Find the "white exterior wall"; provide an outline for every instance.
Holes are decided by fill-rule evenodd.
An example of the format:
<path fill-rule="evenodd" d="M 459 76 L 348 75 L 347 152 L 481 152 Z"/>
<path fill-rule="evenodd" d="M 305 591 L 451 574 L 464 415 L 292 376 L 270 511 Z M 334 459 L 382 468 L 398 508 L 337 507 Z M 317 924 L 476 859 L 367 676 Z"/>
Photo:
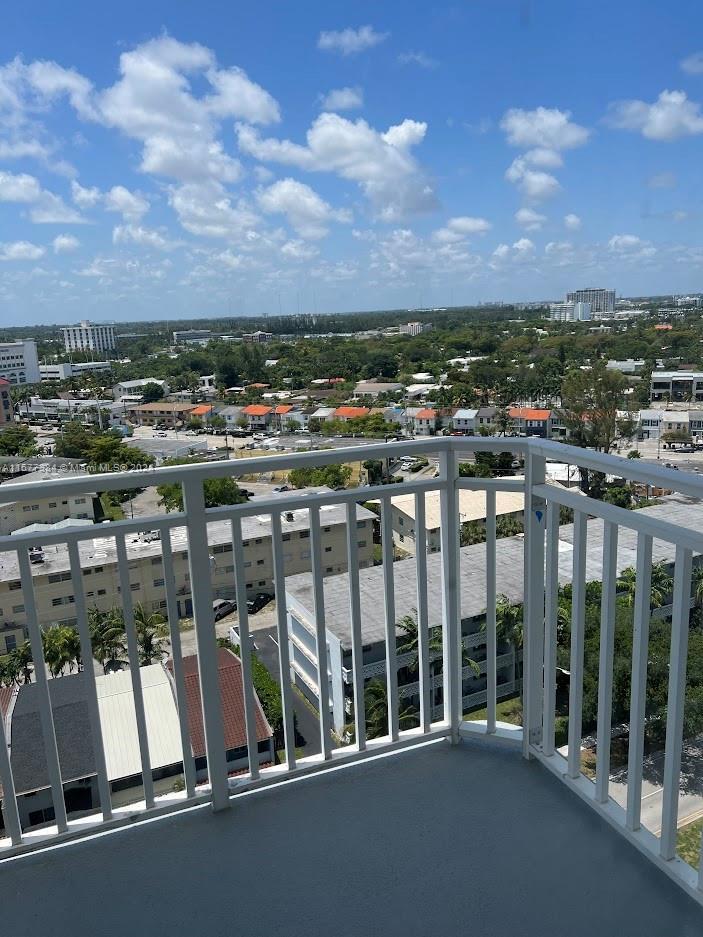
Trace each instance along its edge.
<path fill-rule="evenodd" d="M 36 342 L 32 340 L 25 340 L 14 342 L 0 342 L 0 378 L 4 378 L 14 385 L 40 383 L 41 377 L 38 361 Z"/>
<path fill-rule="evenodd" d="M 97 351 L 107 351 L 115 348 L 114 325 L 100 325 L 92 324 L 84 319 L 79 325 L 63 327 L 62 330 L 66 351 L 82 351 L 86 350 Z"/>

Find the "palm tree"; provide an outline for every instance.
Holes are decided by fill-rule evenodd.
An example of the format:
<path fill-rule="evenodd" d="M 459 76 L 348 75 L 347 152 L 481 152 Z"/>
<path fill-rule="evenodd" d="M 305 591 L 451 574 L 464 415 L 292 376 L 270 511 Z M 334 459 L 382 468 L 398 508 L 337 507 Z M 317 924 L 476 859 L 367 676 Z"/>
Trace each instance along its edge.
<path fill-rule="evenodd" d="M 617 590 L 625 595 L 627 605 L 631 607 L 634 603 L 636 588 L 636 571 L 634 567 L 630 566 L 622 570 L 617 581 Z"/>
<path fill-rule="evenodd" d="M 407 667 L 410 672 L 416 672 L 419 665 L 419 638 L 417 616 L 417 611 L 414 607 L 409 614 L 405 615 L 396 622 L 396 627 L 402 631 L 402 636 L 397 646 L 398 655 L 412 654 L 412 658 Z M 429 629 L 429 650 L 430 660 L 442 653 L 441 629 Z"/>
<path fill-rule="evenodd" d="M 665 604 L 666 600 L 671 594 L 673 587 L 673 580 L 666 566 L 662 561 L 652 566 L 651 599 L 651 604 L 653 608 L 660 608 Z"/>
<path fill-rule="evenodd" d="M 125 650 L 124 637 L 124 627 L 121 610 L 117 609 L 111 609 L 106 612 L 100 611 L 97 607 L 93 607 L 88 614 L 91 643 L 94 657 L 103 667 L 104 672 L 107 673 L 107 665 L 124 659 Z"/>
<path fill-rule="evenodd" d="M 521 668 L 518 658 L 518 651 L 523 645 L 524 632 L 523 615 L 523 604 L 511 604 L 504 594 L 499 594 L 496 599 L 496 635 L 498 639 L 508 642 L 512 646 L 514 654 L 514 678 L 519 680 Z"/>
<path fill-rule="evenodd" d="M 19 684 L 21 676 L 24 684 L 30 683 L 32 674 L 32 659 L 31 643 L 26 639 L 23 643 L 11 651 L 8 657 L 8 667 L 11 674 L 11 682 Z"/>
<path fill-rule="evenodd" d="M 140 602 L 134 608 L 134 619 L 139 650 L 140 666 L 149 665 L 160 661 L 164 654 L 168 638 L 168 631 L 165 618 L 158 612 L 148 612 Z"/>
<path fill-rule="evenodd" d="M 365 689 L 364 697 L 367 738 L 371 739 L 381 737 L 388 734 L 388 700 L 386 683 L 380 679 L 376 678 L 369 681 Z M 398 723 L 401 730 L 411 728 L 417 724 L 417 715 L 411 706 L 404 706 L 402 700 L 399 702 Z"/>
<path fill-rule="evenodd" d="M 80 657 L 80 641 L 78 633 L 75 628 L 62 625 L 55 625 L 44 631 L 42 636 L 45 661 L 49 668 L 51 675 L 55 678 L 62 675 L 67 666 L 72 673 L 74 666 L 80 667 L 79 661 Z"/>

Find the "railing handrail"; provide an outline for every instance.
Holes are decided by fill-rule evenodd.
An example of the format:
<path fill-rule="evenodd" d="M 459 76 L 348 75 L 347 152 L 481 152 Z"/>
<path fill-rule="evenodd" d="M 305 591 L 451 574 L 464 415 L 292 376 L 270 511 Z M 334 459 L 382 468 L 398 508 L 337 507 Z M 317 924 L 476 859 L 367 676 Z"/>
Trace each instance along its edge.
<path fill-rule="evenodd" d="M 371 459 L 383 459 L 412 452 L 431 453 L 455 452 L 459 454 L 480 451 L 499 452 L 504 451 L 541 456 L 549 460 L 563 462 L 654 486 L 668 488 L 693 497 L 703 497 L 703 478 L 691 473 L 684 473 L 657 465 L 644 464 L 640 459 L 630 459 L 536 437 L 496 436 L 471 436 L 465 437 L 438 436 L 387 442 L 371 442 L 367 445 L 313 450 L 191 464 L 63 478 L 59 472 L 54 478 L 0 486 L 0 504 L 29 500 L 41 492 L 42 497 L 147 487 L 182 482 L 187 478 L 198 477 L 205 479 L 273 473 L 292 468 L 308 468 Z"/>

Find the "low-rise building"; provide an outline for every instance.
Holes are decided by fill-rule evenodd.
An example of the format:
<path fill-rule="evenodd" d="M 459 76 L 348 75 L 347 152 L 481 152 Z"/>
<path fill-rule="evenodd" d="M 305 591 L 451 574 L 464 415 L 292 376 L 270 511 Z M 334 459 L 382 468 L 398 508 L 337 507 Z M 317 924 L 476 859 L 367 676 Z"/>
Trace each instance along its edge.
<path fill-rule="evenodd" d="M 46 548 L 32 572 L 38 619 L 41 626 L 57 623 L 75 624 L 75 598 L 68 549 L 63 543 Z M 120 583 L 116 546 L 108 527 L 96 527 L 96 537 L 79 541 L 80 565 L 87 606 L 107 610 L 120 603 Z M 127 539 L 132 598 L 154 612 L 166 608 L 165 583 L 161 542 L 158 534 L 146 533 Z M 247 594 L 273 591 L 272 532 L 270 514 L 242 518 L 242 542 Z M 296 507 L 281 514 L 285 575 L 293 575 L 311 569 L 309 510 Z M 346 570 L 346 506 L 341 504 L 323 506 L 320 513 L 322 574 L 333 575 Z M 232 598 L 234 594 L 231 524 L 225 520 L 208 524 L 213 591 L 217 598 Z M 0 553 L 0 628 L 25 628 L 26 613 L 23 605 L 17 557 L 14 552 Z M 192 616 L 191 589 L 186 531 L 183 527 L 170 531 L 174 566 L 170 573 L 176 586 L 179 616 Z M 362 568 L 373 564 L 373 513 L 358 505 L 356 510 L 359 562 Z M 299 495 L 309 494 L 311 490 L 303 489 Z M 313 491 L 330 492 L 324 487 Z"/>
<path fill-rule="evenodd" d="M 216 337 L 210 329 L 186 329 L 173 331 L 172 336 L 174 345 L 199 344 L 205 344 Z"/>
<path fill-rule="evenodd" d="M 54 524 L 70 518 L 92 521 L 95 519 L 94 494 L 68 495 L 61 497 L 41 497 L 41 488 L 38 488 L 36 496 L 29 501 L 6 501 L 0 504 L 0 536 L 9 534 L 34 524 Z M 1 484 L 3 493 L 11 492 L 14 485 L 34 481 L 56 480 L 57 474 L 51 470 L 39 468 L 29 474 L 9 478 Z M 60 477 L 65 478 L 82 476 L 86 473 L 79 471 L 63 471 Z"/>
<path fill-rule="evenodd" d="M 273 418 L 273 408 L 269 406 L 261 404 L 251 404 L 242 408 L 241 415 L 246 418 L 249 429 L 255 431 L 267 429 L 271 423 Z"/>
<path fill-rule="evenodd" d="M 332 419 L 344 422 L 368 416 L 370 413 L 370 409 L 362 406 L 342 406 L 333 410 Z"/>
<path fill-rule="evenodd" d="M 691 371 L 653 371 L 651 375 L 650 392 L 650 400 L 655 401 L 680 402 L 698 402 L 703 401 L 703 372 Z"/>
<path fill-rule="evenodd" d="M 131 408 L 128 413 L 131 420 L 139 425 L 148 426 L 163 425 L 168 428 L 176 428 L 188 420 L 194 407 L 192 403 L 180 402 L 156 401 Z"/>
<path fill-rule="evenodd" d="M 550 432 L 551 410 L 525 407 L 513 407 L 508 410 L 508 414 L 513 424 L 514 430 L 521 435 L 549 438 Z"/>
<path fill-rule="evenodd" d="M 413 426 L 415 434 L 421 436 L 429 436 L 434 435 L 437 425 L 438 414 L 436 409 L 430 408 L 422 408 L 415 413 L 413 420 Z"/>
<path fill-rule="evenodd" d="M 247 333 L 243 334 L 243 341 L 249 343 L 267 343 L 273 341 L 273 333 L 260 330 L 258 330 L 252 333 Z"/>
<path fill-rule="evenodd" d="M 0 378 L 0 431 L 13 423 L 13 415 L 14 413 L 10 389 L 10 382 L 4 378 Z"/>
<path fill-rule="evenodd" d="M 498 412 L 497 408 L 493 406 L 483 406 L 478 408 L 476 419 L 477 430 L 480 431 L 482 427 L 489 431 L 493 430 Z"/>
<path fill-rule="evenodd" d="M 476 433 L 477 425 L 476 421 L 478 413 L 478 409 L 462 408 L 458 408 L 454 413 L 452 419 L 452 427 L 453 431 L 463 433 L 468 435 Z"/>
<path fill-rule="evenodd" d="M 110 361 L 90 361 L 88 362 L 69 362 L 42 364 L 39 365 L 40 378 L 42 382 L 46 382 L 56 380 L 66 380 L 73 377 L 79 377 L 87 373 L 94 373 L 107 372 L 111 371 L 112 365 Z"/>
<path fill-rule="evenodd" d="M 664 416 L 664 411 L 660 409 L 643 409 L 639 411 L 638 427 L 638 431 L 637 435 L 640 440 L 655 439 L 659 438 L 661 433 L 661 427 Z"/>
<path fill-rule="evenodd" d="M 400 325 L 398 333 L 413 336 L 415 336 L 432 329 L 432 324 L 428 322 L 424 322 L 414 321 L 415 322 L 410 322 Z"/>
<path fill-rule="evenodd" d="M 403 391 L 403 385 L 396 382 L 362 381 L 355 386 L 354 392 L 354 396 L 359 397 L 370 397 L 374 398 L 384 394 L 395 394 Z"/>
<path fill-rule="evenodd" d="M 116 400 L 118 400 L 135 395 L 141 395 L 146 385 L 155 384 L 162 389 L 164 397 L 169 395 L 170 389 L 168 382 L 166 380 L 153 378 L 145 378 L 143 379 L 125 380 L 120 382 L 113 387 L 113 393 Z"/>

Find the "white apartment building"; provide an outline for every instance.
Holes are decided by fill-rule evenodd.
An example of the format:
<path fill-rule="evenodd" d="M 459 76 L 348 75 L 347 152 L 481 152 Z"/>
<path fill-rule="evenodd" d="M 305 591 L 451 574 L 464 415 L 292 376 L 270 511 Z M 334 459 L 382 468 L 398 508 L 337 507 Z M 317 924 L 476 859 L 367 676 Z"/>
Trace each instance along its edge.
<path fill-rule="evenodd" d="M 47 364 L 40 364 L 39 369 L 41 381 L 64 380 L 74 377 L 78 377 L 86 373 L 101 372 L 109 372 L 112 366 L 110 361 L 102 361 L 98 362 L 82 362 L 72 363 L 68 362 Z"/>
<path fill-rule="evenodd" d="M 55 524 L 67 519 L 94 520 L 95 516 L 93 498 L 93 494 L 68 495 L 61 497 L 42 498 L 38 493 L 31 501 L 13 501 L 0 503 L 0 536 L 5 536 L 33 524 Z M 15 484 L 21 484 L 31 481 L 56 480 L 56 473 L 48 469 L 39 469 L 31 474 L 18 476 L 6 480 L 2 485 L 3 494 Z M 84 476 L 82 471 L 61 472 L 61 478 Z"/>
<path fill-rule="evenodd" d="M 0 431 L 13 423 L 13 408 L 10 390 L 10 384 L 5 378 L 0 378 Z"/>
<path fill-rule="evenodd" d="M 252 333 L 247 333 L 243 335 L 243 341 L 249 343 L 265 343 L 273 341 L 273 333 L 260 330 L 258 330 Z"/>
<path fill-rule="evenodd" d="M 3 378 L 13 385 L 39 383 L 41 379 L 40 370 L 38 362 L 36 341 L 32 340 L 22 340 L 11 342 L 0 342 L 0 378 Z"/>
<path fill-rule="evenodd" d="M 92 324 L 89 320 L 83 320 L 77 325 L 60 328 L 63 334 L 65 349 L 70 352 L 77 351 L 109 351 L 115 348 L 115 337 L 113 325 Z"/>
<path fill-rule="evenodd" d="M 413 322 L 409 322 L 400 326 L 399 330 L 400 334 L 406 334 L 411 336 L 415 336 L 424 332 L 432 329 L 432 324 L 415 321 Z"/>
<path fill-rule="evenodd" d="M 413 555 L 416 551 L 416 523 L 415 494 L 398 496 L 391 498 L 391 522 L 394 543 L 401 549 Z M 439 492 L 426 492 L 425 497 L 425 535 L 428 554 L 440 551 L 440 540 L 441 524 Z M 461 489 L 459 493 L 459 515 L 461 524 L 476 522 L 485 525 L 486 511 L 486 491 Z M 509 492 L 497 491 L 496 496 L 496 516 L 522 520 L 524 508 L 524 494 L 520 492 Z M 379 500 L 370 503 L 380 504 Z"/>
<path fill-rule="evenodd" d="M 550 304 L 549 318 L 554 321 L 589 321 L 591 318 L 591 304 L 587 302 L 565 302 L 565 303 Z"/>
<path fill-rule="evenodd" d="M 596 320 L 602 317 L 609 317 L 608 314 L 614 313 L 615 307 L 615 290 L 596 288 L 588 288 L 566 293 L 566 303 L 588 303 L 591 307 L 591 318 Z"/>
<path fill-rule="evenodd" d="M 68 550 L 64 543 L 45 547 L 41 562 L 33 565 L 32 570 L 38 618 L 41 626 L 56 623 L 75 624 L 75 599 Z M 96 527 L 96 537 L 79 542 L 80 565 L 87 606 L 106 610 L 120 603 L 120 583 L 116 546 L 107 526 Z M 166 602 L 162 547 L 158 533 L 145 533 L 128 539 L 127 547 L 132 598 L 154 611 L 166 609 Z M 270 515 L 263 515 L 242 518 L 242 542 L 247 593 L 273 592 L 273 564 Z M 303 508 L 284 512 L 281 517 L 285 572 L 287 576 L 309 571 L 311 567 L 309 511 Z M 326 576 L 346 571 L 346 505 L 324 505 L 320 510 L 322 570 Z M 226 520 L 208 524 L 212 581 L 215 598 L 233 598 L 235 590 L 231 523 Z M 0 653 L 5 627 L 12 634 L 26 625 L 16 553 L 0 553 Z M 170 533 L 173 556 L 173 574 L 178 600 L 178 614 L 185 618 L 193 614 L 186 528 L 176 528 Z M 360 569 L 373 565 L 373 526 L 375 514 L 357 505 L 357 536 Z M 330 491 L 325 487 L 313 491 Z"/>
<path fill-rule="evenodd" d="M 144 379 L 124 380 L 115 385 L 113 389 L 113 393 L 116 400 L 120 400 L 125 397 L 140 396 L 144 387 L 149 384 L 157 384 L 162 390 L 165 397 L 170 393 L 170 386 L 166 380 L 153 378 L 146 378 Z"/>

